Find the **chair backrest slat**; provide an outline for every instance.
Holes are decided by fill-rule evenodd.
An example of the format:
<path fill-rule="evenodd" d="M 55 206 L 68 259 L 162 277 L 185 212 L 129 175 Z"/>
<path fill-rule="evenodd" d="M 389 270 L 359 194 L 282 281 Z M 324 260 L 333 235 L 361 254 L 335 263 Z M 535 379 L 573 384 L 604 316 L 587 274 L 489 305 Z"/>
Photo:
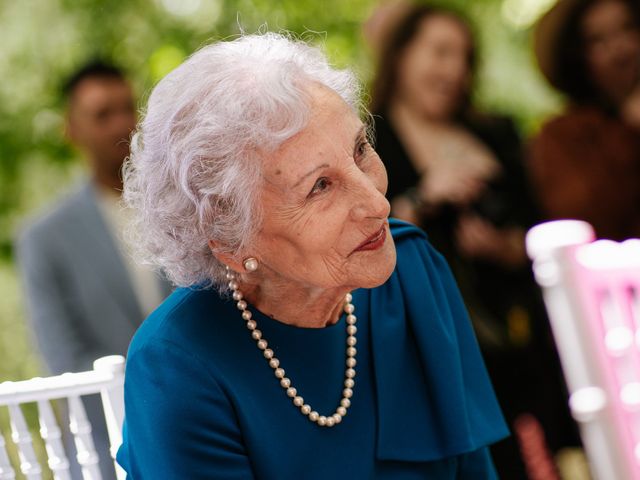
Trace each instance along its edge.
<path fill-rule="evenodd" d="M 67 399 L 69 414 L 69 425 L 77 451 L 76 459 L 82 470 L 84 480 L 101 480 L 98 456 L 96 452 L 92 436 L 92 427 L 88 420 L 81 396 L 100 393 L 103 401 L 105 417 L 108 427 L 111 454 L 115 462 L 115 455 L 122 441 L 122 426 L 124 415 L 124 358 L 120 356 L 109 356 L 96 360 L 93 371 L 65 374 L 44 378 L 34 378 L 26 381 L 0 383 L 0 406 L 7 406 L 10 414 L 13 441 L 17 445 L 20 461 L 20 469 L 28 480 L 40 479 L 43 471 L 37 461 L 30 433 L 19 404 L 37 402 L 39 415 L 40 435 L 45 443 L 48 459 L 48 464 L 54 475 L 55 480 L 69 480 L 70 460 L 64 449 L 61 432 L 49 401 L 55 399 Z M 0 434 L 0 480 L 14 480 L 16 475 L 5 448 L 4 438 Z M 116 477 L 120 480 L 125 479 L 125 473 L 116 463 L 115 469 Z"/>
<path fill-rule="evenodd" d="M 61 430 L 57 424 L 53 410 L 49 401 L 41 400 L 38 403 L 40 430 L 40 434 L 45 443 L 48 459 L 48 464 L 54 476 L 54 480 L 70 480 L 70 464 L 64 450 Z"/>
<path fill-rule="evenodd" d="M 83 478 L 92 480 L 101 479 L 100 473 L 98 465 L 99 459 L 93 443 L 91 424 L 88 422 L 84 406 L 80 397 L 73 395 L 68 397 L 70 424 L 70 430 L 73 435 L 77 453 L 77 460 L 82 468 Z"/>
<path fill-rule="evenodd" d="M 15 472 L 10 462 L 9 457 L 6 450 L 6 444 L 3 436 L 0 433 L 0 480 L 15 480 Z"/>
<path fill-rule="evenodd" d="M 126 472 L 115 461 L 117 451 L 122 442 L 122 427 L 124 420 L 124 381 L 119 382 L 110 382 L 103 384 L 101 391 L 101 396 L 104 407 L 105 417 L 107 428 L 111 446 L 110 451 L 111 456 L 114 460 L 117 480 L 126 480 Z M 119 379 L 123 380 L 125 367 L 124 358 L 111 356 L 98 359 L 94 362 L 94 371 L 102 374 L 110 378 Z"/>
<path fill-rule="evenodd" d="M 37 460 L 31 436 L 25 419 L 19 404 L 8 404 L 12 434 L 12 439 L 18 448 L 20 460 L 20 470 L 28 480 L 36 480 L 41 479 L 42 474 L 42 470 Z"/>

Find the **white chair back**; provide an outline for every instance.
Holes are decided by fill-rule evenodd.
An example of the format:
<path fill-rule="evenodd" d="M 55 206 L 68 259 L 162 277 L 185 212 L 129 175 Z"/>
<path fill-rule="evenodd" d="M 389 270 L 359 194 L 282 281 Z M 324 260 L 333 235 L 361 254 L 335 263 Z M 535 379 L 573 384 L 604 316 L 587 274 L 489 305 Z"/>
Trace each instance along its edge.
<path fill-rule="evenodd" d="M 68 404 L 69 420 L 69 428 L 72 433 L 77 452 L 76 459 L 82 470 L 84 480 L 101 480 L 97 456 L 91 434 L 91 425 L 87 419 L 81 396 L 100 393 L 102 400 L 109 437 L 111 454 L 113 459 L 122 441 L 121 430 L 124 418 L 124 373 L 125 359 L 121 356 L 107 356 L 94 361 L 94 370 L 80 373 L 66 373 L 61 375 L 15 382 L 0 382 L 0 406 L 8 407 L 11 429 L 11 438 L 17 449 L 20 463 L 19 468 L 27 480 L 42 479 L 42 469 L 37 459 L 29 429 L 21 408 L 21 404 L 36 402 L 38 410 L 40 433 L 46 447 L 47 463 L 56 480 L 70 480 L 70 463 L 63 446 L 61 430 L 56 421 L 50 401 L 57 399 L 66 399 Z M 12 480 L 16 478 L 16 474 L 10 462 L 4 438 L 0 434 L 0 480 Z M 114 462 L 117 480 L 124 480 L 126 476 L 124 471 Z"/>
<path fill-rule="evenodd" d="M 584 222 L 567 220 L 546 223 L 532 228 L 527 235 L 527 250 L 532 260 L 536 280 L 542 288 L 547 309 L 570 393 L 569 404 L 573 416 L 579 424 L 582 437 L 593 475 L 597 480 L 640 480 L 640 240 L 629 240 L 621 243 L 605 240 L 596 240 L 592 227 Z"/>

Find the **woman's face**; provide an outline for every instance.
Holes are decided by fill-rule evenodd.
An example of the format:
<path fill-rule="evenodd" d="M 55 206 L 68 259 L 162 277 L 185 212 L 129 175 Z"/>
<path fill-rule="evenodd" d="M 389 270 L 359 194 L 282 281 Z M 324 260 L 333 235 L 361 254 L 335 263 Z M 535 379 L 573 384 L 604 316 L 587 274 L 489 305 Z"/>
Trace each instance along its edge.
<path fill-rule="evenodd" d="M 423 19 L 413 39 L 405 49 L 398 66 L 398 93 L 406 103 L 420 109 L 422 114 L 432 119 L 441 120 L 450 118 L 460 106 L 463 96 L 469 87 L 470 81 L 469 57 L 471 46 L 471 41 L 467 29 L 453 16 L 442 14 L 435 14 Z"/>
<path fill-rule="evenodd" d="M 623 100 L 640 81 L 640 30 L 626 4 L 618 0 L 604 0 L 595 4 L 586 11 L 581 23 L 581 28 L 585 43 L 585 55 L 587 67 L 596 86 L 608 97 L 615 101 Z"/>
<path fill-rule="evenodd" d="M 262 275 L 264 280 L 299 283 L 303 287 L 336 288 L 369 288 L 383 284 L 395 268 L 395 249 L 387 222 L 390 206 L 384 195 L 387 187 L 387 176 L 382 162 L 367 141 L 365 127 L 358 117 L 337 94 L 323 87 L 315 86 L 311 89 L 312 97 L 311 118 L 307 127 L 287 142 L 266 160 L 263 171 L 264 187 L 261 196 L 264 220 L 251 254 L 259 259 L 260 268 L 256 274 Z"/>

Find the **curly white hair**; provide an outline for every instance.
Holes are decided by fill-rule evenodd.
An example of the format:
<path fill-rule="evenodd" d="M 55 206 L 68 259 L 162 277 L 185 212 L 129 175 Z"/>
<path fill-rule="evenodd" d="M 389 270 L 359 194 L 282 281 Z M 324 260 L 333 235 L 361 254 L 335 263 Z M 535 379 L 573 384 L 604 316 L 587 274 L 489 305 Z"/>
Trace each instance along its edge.
<path fill-rule="evenodd" d="M 225 253 L 239 254 L 250 251 L 251 243 L 264 215 L 259 202 L 262 161 L 285 141 L 304 129 L 310 116 L 309 88 L 313 83 L 324 85 L 337 93 L 357 112 L 363 110 L 360 98 L 360 85 L 351 71 L 334 69 L 320 50 L 285 34 L 261 33 L 208 45 L 196 52 L 159 82 L 150 95 L 146 111 L 132 139 L 131 154 L 124 167 L 124 204 L 135 212 L 130 237 L 142 261 L 161 267 L 171 281 L 179 286 L 212 285 L 225 290 L 225 269 L 208 248 L 210 239 Z"/>

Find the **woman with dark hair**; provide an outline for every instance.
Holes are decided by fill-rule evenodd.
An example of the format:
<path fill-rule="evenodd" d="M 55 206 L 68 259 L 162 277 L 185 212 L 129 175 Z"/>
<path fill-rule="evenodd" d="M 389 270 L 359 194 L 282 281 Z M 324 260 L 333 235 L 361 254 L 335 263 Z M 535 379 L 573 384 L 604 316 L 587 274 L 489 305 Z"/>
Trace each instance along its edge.
<path fill-rule="evenodd" d="M 422 5 L 409 9 L 388 34 L 381 50 L 378 72 L 374 81 L 371 107 L 376 123 L 377 149 L 388 169 L 389 187 L 387 194 L 396 215 L 426 227 L 432 239 L 445 253 L 453 254 L 451 236 L 456 235 L 458 247 L 473 256 L 487 257 L 507 266 L 520 266 L 526 263 L 522 240 L 524 231 L 521 225 L 530 223 L 534 217 L 526 192 L 526 185 L 520 163 L 520 142 L 511 122 L 507 119 L 483 116 L 472 110 L 469 99 L 476 56 L 471 29 L 467 22 L 453 12 Z"/>
<path fill-rule="evenodd" d="M 569 104 L 565 112 L 546 124 L 532 144 L 529 165 L 539 201 L 547 218 L 577 218 L 591 223 L 599 237 L 617 240 L 640 236 L 640 4 L 631 0 L 561 0 L 537 25 L 535 39 L 535 51 L 541 70 L 551 84 L 568 97 Z"/>
<path fill-rule="evenodd" d="M 499 400 L 515 436 L 491 448 L 497 468 L 502 478 L 527 478 L 515 427 L 524 414 L 531 414 L 542 424 L 548 444 L 554 451 L 573 442 L 575 428 L 567 412 L 559 368 L 548 330 L 548 325 L 524 252 L 524 232 L 536 219 L 521 162 L 521 144 L 510 119 L 483 116 L 473 109 L 470 100 L 476 56 L 472 29 L 464 18 L 450 10 L 421 5 L 407 7 L 378 43 L 380 52 L 378 72 L 373 84 L 371 109 L 375 118 L 377 150 L 387 169 L 389 180 L 387 196 L 391 202 L 393 215 L 424 227 L 432 242 L 450 262 L 468 308 Z M 536 448 L 540 451 L 547 447 L 541 442 Z"/>

